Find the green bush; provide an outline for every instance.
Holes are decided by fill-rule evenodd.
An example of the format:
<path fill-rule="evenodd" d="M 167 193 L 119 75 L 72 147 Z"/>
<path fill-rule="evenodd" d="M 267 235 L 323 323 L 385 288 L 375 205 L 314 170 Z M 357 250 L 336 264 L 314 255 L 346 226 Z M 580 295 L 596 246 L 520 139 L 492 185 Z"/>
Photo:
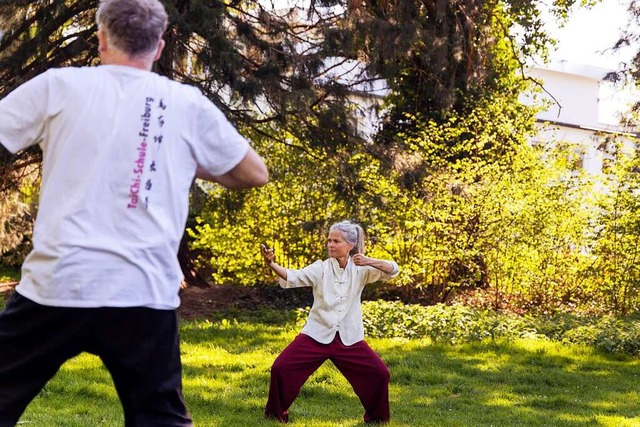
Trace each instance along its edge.
<path fill-rule="evenodd" d="M 273 274 L 262 262 L 258 247 L 262 241 L 275 248 L 278 263 L 295 269 L 327 256 L 324 242 L 329 224 L 347 217 L 361 223 L 367 232 L 367 254 L 377 258 L 394 259 L 402 266 L 395 284 L 423 291 L 431 304 L 452 302 L 461 289 L 489 289 L 494 309 L 510 306 L 524 312 L 544 314 L 563 312 L 628 315 L 640 310 L 640 214 L 640 173 L 640 159 L 636 153 L 619 154 L 616 166 L 606 169 L 601 179 L 583 175 L 576 168 L 576 145 L 557 141 L 553 147 L 514 145 L 504 156 L 474 148 L 483 141 L 492 146 L 505 129 L 501 126 L 485 129 L 476 137 L 468 130 L 483 128 L 482 123 L 496 125 L 490 118 L 500 114 L 491 106 L 472 110 L 466 119 L 452 117 L 447 123 L 420 122 L 419 118 L 411 118 L 419 129 L 403 138 L 404 149 L 394 159 L 394 167 L 362 147 L 327 150 L 323 145 L 305 151 L 255 138 L 259 149 L 266 150 L 273 181 L 261 188 L 239 193 L 212 186 L 205 206 L 194 214 L 188 233 L 191 247 L 198 255 L 198 264 L 210 273 L 213 282 L 249 285 L 273 281 Z M 449 149 L 467 153 L 453 162 L 437 156 L 449 140 L 461 143 Z M 298 145 L 303 143 L 282 135 Z"/>
<path fill-rule="evenodd" d="M 594 222 L 590 245 L 592 249 L 593 260 L 585 271 L 586 282 L 592 284 L 592 294 L 597 301 L 604 301 L 604 305 L 611 307 L 612 312 L 624 314 L 640 310 L 640 150 L 619 142 L 614 141 L 609 144 L 608 152 L 615 160 L 606 165 L 602 180 L 602 187 L 607 190 L 599 192 L 597 200 L 598 214 Z"/>
<path fill-rule="evenodd" d="M 400 302 L 378 301 L 367 301 L 362 304 L 363 318 L 366 336 L 381 338 L 428 338 L 435 342 L 461 343 L 489 339 L 512 339 L 529 337 L 542 338 L 561 342 L 585 344 L 609 353 L 622 353 L 640 357 L 640 321 L 635 317 L 617 319 L 609 317 L 590 318 L 561 314 L 539 317 L 514 315 L 488 310 L 477 310 L 457 304 L 451 305 L 440 304 L 432 306 L 408 305 Z M 298 316 L 303 317 L 307 312 L 303 310 Z"/>
<path fill-rule="evenodd" d="M 557 342 L 583 344 L 607 353 L 626 354 L 640 358 L 640 318 L 636 317 L 614 318 L 609 316 L 599 317 L 584 317 L 562 313 L 551 315 L 538 316 L 509 314 L 490 310 L 477 310 L 458 304 L 449 305 L 441 304 L 426 306 L 380 300 L 362 302 L 363 321 L 366 336 L 374 338 L 395 338 L 418 339 L 427 338 L 434 342 L 455 344 L 491 340 L 513 340 L 521 338 L 545 339 Z M 310 306 L 294 310 L 285 315 L 281 310 L 236 311 L 222 313 L 220 318 L 272 324 L 276 318 L 284 326 L 300 329 L 308 317 Z"/>
<path fill-rule="evenodd" d="M 23 201 L 29 198 L 20 192 L 7 192 L 2 194 L 3 201 L 0 205 L 0 265 L 16 268 L 20 267 L 24 259 L 32 247 L 31 238 L 33 225 L 34 209 L 30 203 Z"/>
<path fill-rule="evenodd" d="M 606 352 L 615 353 L 623 353 L 635 356 L 640 356 L 640 321 L 632 322 L 626 322 L 616 318 L 606 317 L 592 323 L 580 326 L 566 332 L 562 339 L 563 342 L 572 343 L 577 343 L 589 345 Z"/>
<path fill-rule="evenodd" d="M 501 337 L 520 337 L 536 335 L 535 328 L 525 318 L 513 316 L 509 317 L 494 311 L 480 311 L 458 304 L 449 305 L 439 304 L 431 306 L 409 305 L 398 302 L 380 301 L 368 301 L 363 303 L 363 320 L 367 336 L 380 337 L 427 338 L 437 342 L 456 343 L 460 342 L 479 341 L 489 338 L 494 339 Z"/>
<path fill-rule="evenodd" d="M 433 151 L 471 124 L 453 120 L 449 125 L 422 124 L 423 130 L 404 140 L 408 148 L 394 170 L 366 151 L 301 153 L 287 146 L 270 146 L 268 162 L 274 179 L 266 187 L 238 194 L 211 186 L 207 203 L 197 214 L 188 232 L 200 265 L 211 271 L 213 282 L 249 285 L 272 280 L 272 273 L 262 264 L 257 246 L 263 241 L 276 249 L 277 262 L 294 269 L 326 256 L 324 241 L 329 223 L 349 217 L 361 223 L 368 233 L 367 253 L 378 258 L 396 259 L 402 268 L 394 283 L 428 291 L 431 303 L 450 302 L 460 288 L 489 287 L 496 297 L 493 307 L 503 307 L 507 302 L 529 312 L 550 313 L 567 310 L 585 313 L 633 313 L 639 306 L 637 257 L 638 239 L 638 176 L 631 177 L 638 157 L 620 162 L 619 168 L 605 171 L 610 192 L 597 192 L 598 184 L 573 170 L 574 147 L 558 142 L 554 148 L 522 146 L 512 149 L 510 158 L 492 162 L 477 156 L 463 158 L 453 164 L 436 159 Z M 414 162 L 424 169 L 408 188 L 402 177 Z"/>

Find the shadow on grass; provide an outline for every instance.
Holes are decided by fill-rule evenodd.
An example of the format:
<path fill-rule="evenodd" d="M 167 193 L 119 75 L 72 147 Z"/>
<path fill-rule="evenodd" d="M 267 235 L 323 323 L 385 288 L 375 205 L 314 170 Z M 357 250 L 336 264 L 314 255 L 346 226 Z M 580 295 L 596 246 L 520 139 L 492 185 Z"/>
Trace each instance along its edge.
<path fill-rule="evenodd" d="M 429 413 L 429 425 L 494 425 L 535 426 L 640 425 L 640 398 L 637 385 L 640 381 L 640 360 L 595 354 L 577 347 L 566 349 L 557 344 L 539 342 L 527 343 L 519 342 L 514 344 L 477 343 L 458 346 L 428 345 L 407 352 L 403 346 L 392 347 L 380 353 L 392 372 L 396 420 L 405 422 L 410 425 L 417 412 Z"/>

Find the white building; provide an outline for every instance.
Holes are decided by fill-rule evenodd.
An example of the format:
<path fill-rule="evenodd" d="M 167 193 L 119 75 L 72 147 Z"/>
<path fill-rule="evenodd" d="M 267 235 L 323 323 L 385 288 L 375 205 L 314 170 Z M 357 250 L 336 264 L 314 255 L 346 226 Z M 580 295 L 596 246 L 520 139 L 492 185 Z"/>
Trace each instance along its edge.
<path fill-rule="evenodd" d="M 607 155 L 602 149 L 602 145 L 607 137 L 620 136 L 629 143 L 636 142 L 639 135 L 637 129 L 624 129 L 619 126 L 619 121 L 611 113 L 623 107 L 620 92 L 615 93 L 611 91 L 611 85 L 602 79 L 612 70 L 562 61 L 541 67 L 535 67 L 528 70 L 528 75 L 541 83 L 544 91 L 535 97 L 523 95 L 520 100 L 525 103 L 545 106 L 537 116 L 540 131 L 533 139 L 533 143 L 550 143 L 561 141 L 575 144 L 576 152 L 580 157 L 582 169 L 595 175 L 602 170 L 603 162 Z"/>

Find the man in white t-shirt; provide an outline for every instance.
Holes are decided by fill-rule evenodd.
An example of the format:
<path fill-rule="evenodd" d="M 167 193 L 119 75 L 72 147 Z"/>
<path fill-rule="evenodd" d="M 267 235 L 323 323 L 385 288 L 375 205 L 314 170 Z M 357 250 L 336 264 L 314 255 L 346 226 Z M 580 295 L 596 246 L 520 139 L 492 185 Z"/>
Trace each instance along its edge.
<path fill-rule="evenodd" d="M 52 69 L 22 85 L 0 101 L 0 150 L 13 153 L 38 143 L 44 155 L 39 209 L 33 234 L 33 249 L 23 264 L 21 281 L 0 316 L 0 427 L 14 426 L 29 403 L 66 360 L 82 352 L 98 354 L 111 374 L 123 407 L 127 426 L 192 426 L 192 422 L 183 400 L 176 308 L 179 304 L 178 290 L 182 277 L 176 255 L 188 213 L 188 194 L 194 177 L 210 180 L 230 188 L 245 188 L 265 185 L 269 173 L 258 155 L 212 103 L 196 89 L 164 78 L 150 71 L 165 45 L 162 37 L 167 25 L 167 15 L 159 0 L 102 0 L 97 13 L 100 67 Z"/>

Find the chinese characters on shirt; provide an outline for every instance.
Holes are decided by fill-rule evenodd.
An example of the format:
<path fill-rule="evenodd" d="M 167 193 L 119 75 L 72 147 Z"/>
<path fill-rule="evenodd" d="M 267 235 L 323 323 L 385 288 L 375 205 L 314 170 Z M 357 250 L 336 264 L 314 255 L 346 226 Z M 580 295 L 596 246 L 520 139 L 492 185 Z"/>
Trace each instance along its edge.
<path fill-rule="evenodd" d="M 153 173 L 157 172 L 159 166 L 154 154 L 160 150 L 163 142 L 163 128 L 165 124 L 165 118 L 163 112 L 167 106 L 162 98 L 156 104 L 154 98 L 150 97 L 146 97 L 145 102 L 144 113 L 140 116 L 141 128 L 137 135 L 139 141 L 136 149 L 137 153 L 134 163 L 133 174 L 129 190 L 129 200 L 127 204 L 127 209 L 132 209 L 137 208 L 141 200 L 143 201 L 145 208 L 148 208 L 152 199 L 153 181 Z M 145 168 L 147 157 L 151 157 L 148 169 Z M 155 146 L 156 150 L 150 150 L 150 144 Z M 144 178 L 147 178 L 143 185 L 141 184 Z"/>

